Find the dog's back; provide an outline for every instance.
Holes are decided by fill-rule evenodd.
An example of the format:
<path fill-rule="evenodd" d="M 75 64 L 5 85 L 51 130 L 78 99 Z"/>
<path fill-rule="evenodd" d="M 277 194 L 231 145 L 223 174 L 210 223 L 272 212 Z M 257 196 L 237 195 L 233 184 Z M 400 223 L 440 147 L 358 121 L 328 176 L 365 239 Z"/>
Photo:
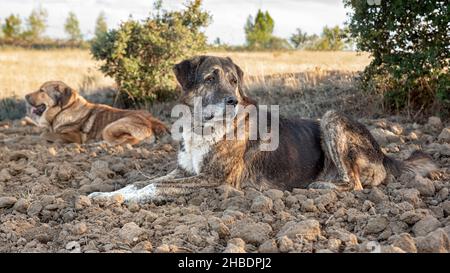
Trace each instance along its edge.
<path fill-rule="evenodd" d="M 94 140 L 100 140 L 105 137 L 105 131 L 113 122 L 115 126 L 113 134 L 108 137 L 118 138 L 130 135 L 130 124 L 133 124 L 133 131 L 134 135 L 139 135 L 146 136 L 154 134 L 158 136 L 169 132 L 169 131 L 165 124 L 152 116 L 149 112 L 141 110 L 130 110 L 120 109 L 100 104 L 90 104 L 91 110 L 90 116 L 86 121 L 85 127 L 90 127 L 87 131 L 87 139 Z"/>

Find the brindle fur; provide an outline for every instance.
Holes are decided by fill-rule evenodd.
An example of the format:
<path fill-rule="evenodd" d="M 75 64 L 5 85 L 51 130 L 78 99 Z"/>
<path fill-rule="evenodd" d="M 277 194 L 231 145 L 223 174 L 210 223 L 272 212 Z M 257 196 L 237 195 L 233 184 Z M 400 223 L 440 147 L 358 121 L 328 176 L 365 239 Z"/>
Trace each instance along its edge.
<path fill-rule="evenodd" d="M 179 167 L 168 175 L 156 179 L 135 184 L 138 189 L 152 183 L 156 186 L 158 198 L 171 199 L 181 194 L 188 194 L 206 186 L 211 187 L 223 184 L 228 184 L 237 188 L 247 185 L 251 185 L 261 189 L 272 188 L 287 190 L 294 188 L 333 188 L 339 190 L 360 190 L 364 187 L 376 186 L 384 181 L 388 173 L 399 175 L 406 170 L 416 170 L 412 163 L 416 161 L 413 157 L 409 162 L 401 162 L 386 156 L 372 136 L 366 128 L 346 115 L 333 111 L 328 111 L 320 121 L 301 119 L 288 119 L 280 117 L 279 128 L 279 147 L 274 151 L 261 151 L 259 147 L 262 139 L 250 140 L 248 138 L 232 140 L 220 140 L 212 145 L 208 153 L 203 157 L 201 172 L 196 174 L 183 162 L 191 144 L 182 141 L 179 152 Z M 243 71 L 228 58 L 205 56 L 199 56 L 175 65 L 174 72 L 182 88 L 181 102 L 191 107 L 194 96 L 203 96 L 203 104 L 213 104 L 234 95 L 242 105 L 257 104 L 243 93 L 242 89 Z M 434 167 L 429 158 L 425 158 L 422 153 L 421 160 L 430 164 L 428 170 Z M 249 117 L 245 116 L 234 119 L 235 131 L 239 119 Z M 211 74 L 215 75 L 214 81 L 204 80 Z"/>
<path fill-rule="evenodd" d="M 29 104 L 35 107 L 45 103 L 46 107 L 45 112 L 40 116 L 38 121 L 39 125 L 44 127 L 48 130 L 41 135 L 45 140 L 53 142 L 70 143 L 84 143 L 103 140 L 112 145 L 125 144 L 136 144 L 145 139 L 168 132 L 167 127 L 160 121 L 151 116 L 151 114 L 145 111 L 123 110 L 100 104 L 94 104 L 87 101 L 74 90 L 64 83 L 60 81 L 50 81 L 45 83 L 36 91 L 26 95 L 26 99 Z"/>

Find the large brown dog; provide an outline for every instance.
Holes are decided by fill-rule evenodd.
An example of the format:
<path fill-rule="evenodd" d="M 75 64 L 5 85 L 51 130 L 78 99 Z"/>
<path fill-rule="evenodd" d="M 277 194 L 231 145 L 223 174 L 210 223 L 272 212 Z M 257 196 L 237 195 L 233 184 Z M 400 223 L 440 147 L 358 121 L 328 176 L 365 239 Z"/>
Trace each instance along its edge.
<path fill-rule="evenodd" d="M 182 88 L 181 103 L 190 108 L 195 108 L 195 99 L 199 97 L 204 110 L 200 111 L 203 125 L 216 128 L 214 133 L 198 138 L 192 130 L 184 130 L 178 156 L 178 168 L 166 176 L 143 182 L 138 182 L 112 193 L 91 193 L 91 197 L 109 197 L 121 193 L 126 201 L 143 201 L 159 199 L 173 199 L 179 195 L 191 193 L 203 188 L 226 184 L 239 188 L 246 185 L 252 185 L 260 189 L 275 188 L 288 191 L 294 188 L 331 188 L 339 190 L 360 190 L 364 187 L 373 187 L 383 182 L 389 173 L 397 176 L 404 172 L 411 172 L 421 176 L 435 168 L 429 157 L 421 152 L 416 152 L 405 162 L 399 161 L 385 155 L 368 130 L 361 124 L 341 113 L 329 111 L 323 116 L 320 122 L 313 120 L 279 118 L 278 148 L 274 150 L 261 150 L 262 145 L 268 141 L 260 136 L 256 139 L 251 139 L 247 125 L 242 138 L 227 139 L 228 134 L 237 132 L 239 121 L 249 121 L 251 117 L 244 111 L 241 115 L 237 109 L 233 115 L 226 115 L 225 107 L 235 109 L 239 106 L 253 106 L 262 108 L 246 96 L 242 89 L 243 71 L 229 58 L 222 58 L 210 56 L 200 56 L 178 63 L 173 70 Z M 222 124 L 225 119 L 231 126 L 224 128 L 216 125 Z M 275 126 L 270 132 L 275 137 Z M 190 127 L 192 122 L 188 121 L 186 125 Z M 208 109 L 212 104 L 214 111 Z M 264 113 L 271 116 L 275 113 Z"/>
<path fill-rule="evenodd" d="M 86 143 L 92 141 L 101 141 L 103 140 L 112 145 L 127 144 L 136 144 L 145 139 L 160 135 L 169 131 L 167 127 L 160 121 L 151 116 L 151 114 L 145 111 L 123 110 L 100 104 L 94 104 L 87 101 L 74 90 L 66 84 L 60 81 L 50 81 L 43 84 L 38 90 L 27 95 L 25 97 L 30 107 L 29 115 L 38 125 L 47 129 L 47 132 L 43 133 L 42 137 L 47 140 L 52 142 L 71 143 Z"/>

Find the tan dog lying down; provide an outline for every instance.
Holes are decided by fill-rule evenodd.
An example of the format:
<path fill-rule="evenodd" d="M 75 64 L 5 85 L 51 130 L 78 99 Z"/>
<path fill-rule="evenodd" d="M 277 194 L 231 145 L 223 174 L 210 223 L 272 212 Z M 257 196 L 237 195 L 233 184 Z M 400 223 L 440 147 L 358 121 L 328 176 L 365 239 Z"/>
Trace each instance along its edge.
<path fill-rule="evenodd" d="M 34 121 L 40 126 L 46 128 L 47 132 L 43 133 L 42 137 L 47 140 L 52 142 L 71 143 L 86 143 L 90 141 L 101 141 L 103 140 L 112 145 L 127 144 L 136 144 L 145 139 L 160 135 L 168 132 L 168 128 L 160 121 L 153 117 L 150 113 L 143 111 L 117 109 L 106 105 L 90 103 L 80 95 L 73 89 L 61 81 L 50 81 L 45 83 L 36 91 L 25 96 L 26 100 L 30 107 L 29 114 Z"/>

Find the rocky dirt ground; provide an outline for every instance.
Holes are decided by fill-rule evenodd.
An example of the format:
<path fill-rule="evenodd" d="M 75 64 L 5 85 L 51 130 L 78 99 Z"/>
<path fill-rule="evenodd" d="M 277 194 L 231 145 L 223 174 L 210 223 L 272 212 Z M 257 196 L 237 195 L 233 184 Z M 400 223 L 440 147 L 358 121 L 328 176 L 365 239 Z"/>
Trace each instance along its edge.
<path fill-rule="evenodd" d="M 337 192 L 329 190 L 314 190 L 296 189 L 284 192 L 274 189 L 262 192 L 250 188 L 238 190 L 225 186 L 212 190 L 205 190 L 169 203 L 161 204 L 124 204 L 120 198 L 109 201 L 92 201 L 86 196 L 89 192 L 114 190 L 132 182 L 163 174 L 174 168 L 177 145 L 171 142 L 132 146 L 109 147 L 102 145 L 72 145 L 60 146 L 44 143 L 39 138 L 40 130 L 20 121 L 3 122 L 0 127 L 0 252 L 372 252 L 448 252 L 450 232 L 450 129 L 437 118 L 431 118 L 425 124 L 409 123 L 395 117 L 388 119 L 360 120 L 370 128 L 386 153 L 403 160 L 415 149 L 420 148 L 433 157 L 440 168 L 439 173 L 427 179 L 405 175 L 397 179 L 390 177 L 385 185 L 359 192 Z"/>

